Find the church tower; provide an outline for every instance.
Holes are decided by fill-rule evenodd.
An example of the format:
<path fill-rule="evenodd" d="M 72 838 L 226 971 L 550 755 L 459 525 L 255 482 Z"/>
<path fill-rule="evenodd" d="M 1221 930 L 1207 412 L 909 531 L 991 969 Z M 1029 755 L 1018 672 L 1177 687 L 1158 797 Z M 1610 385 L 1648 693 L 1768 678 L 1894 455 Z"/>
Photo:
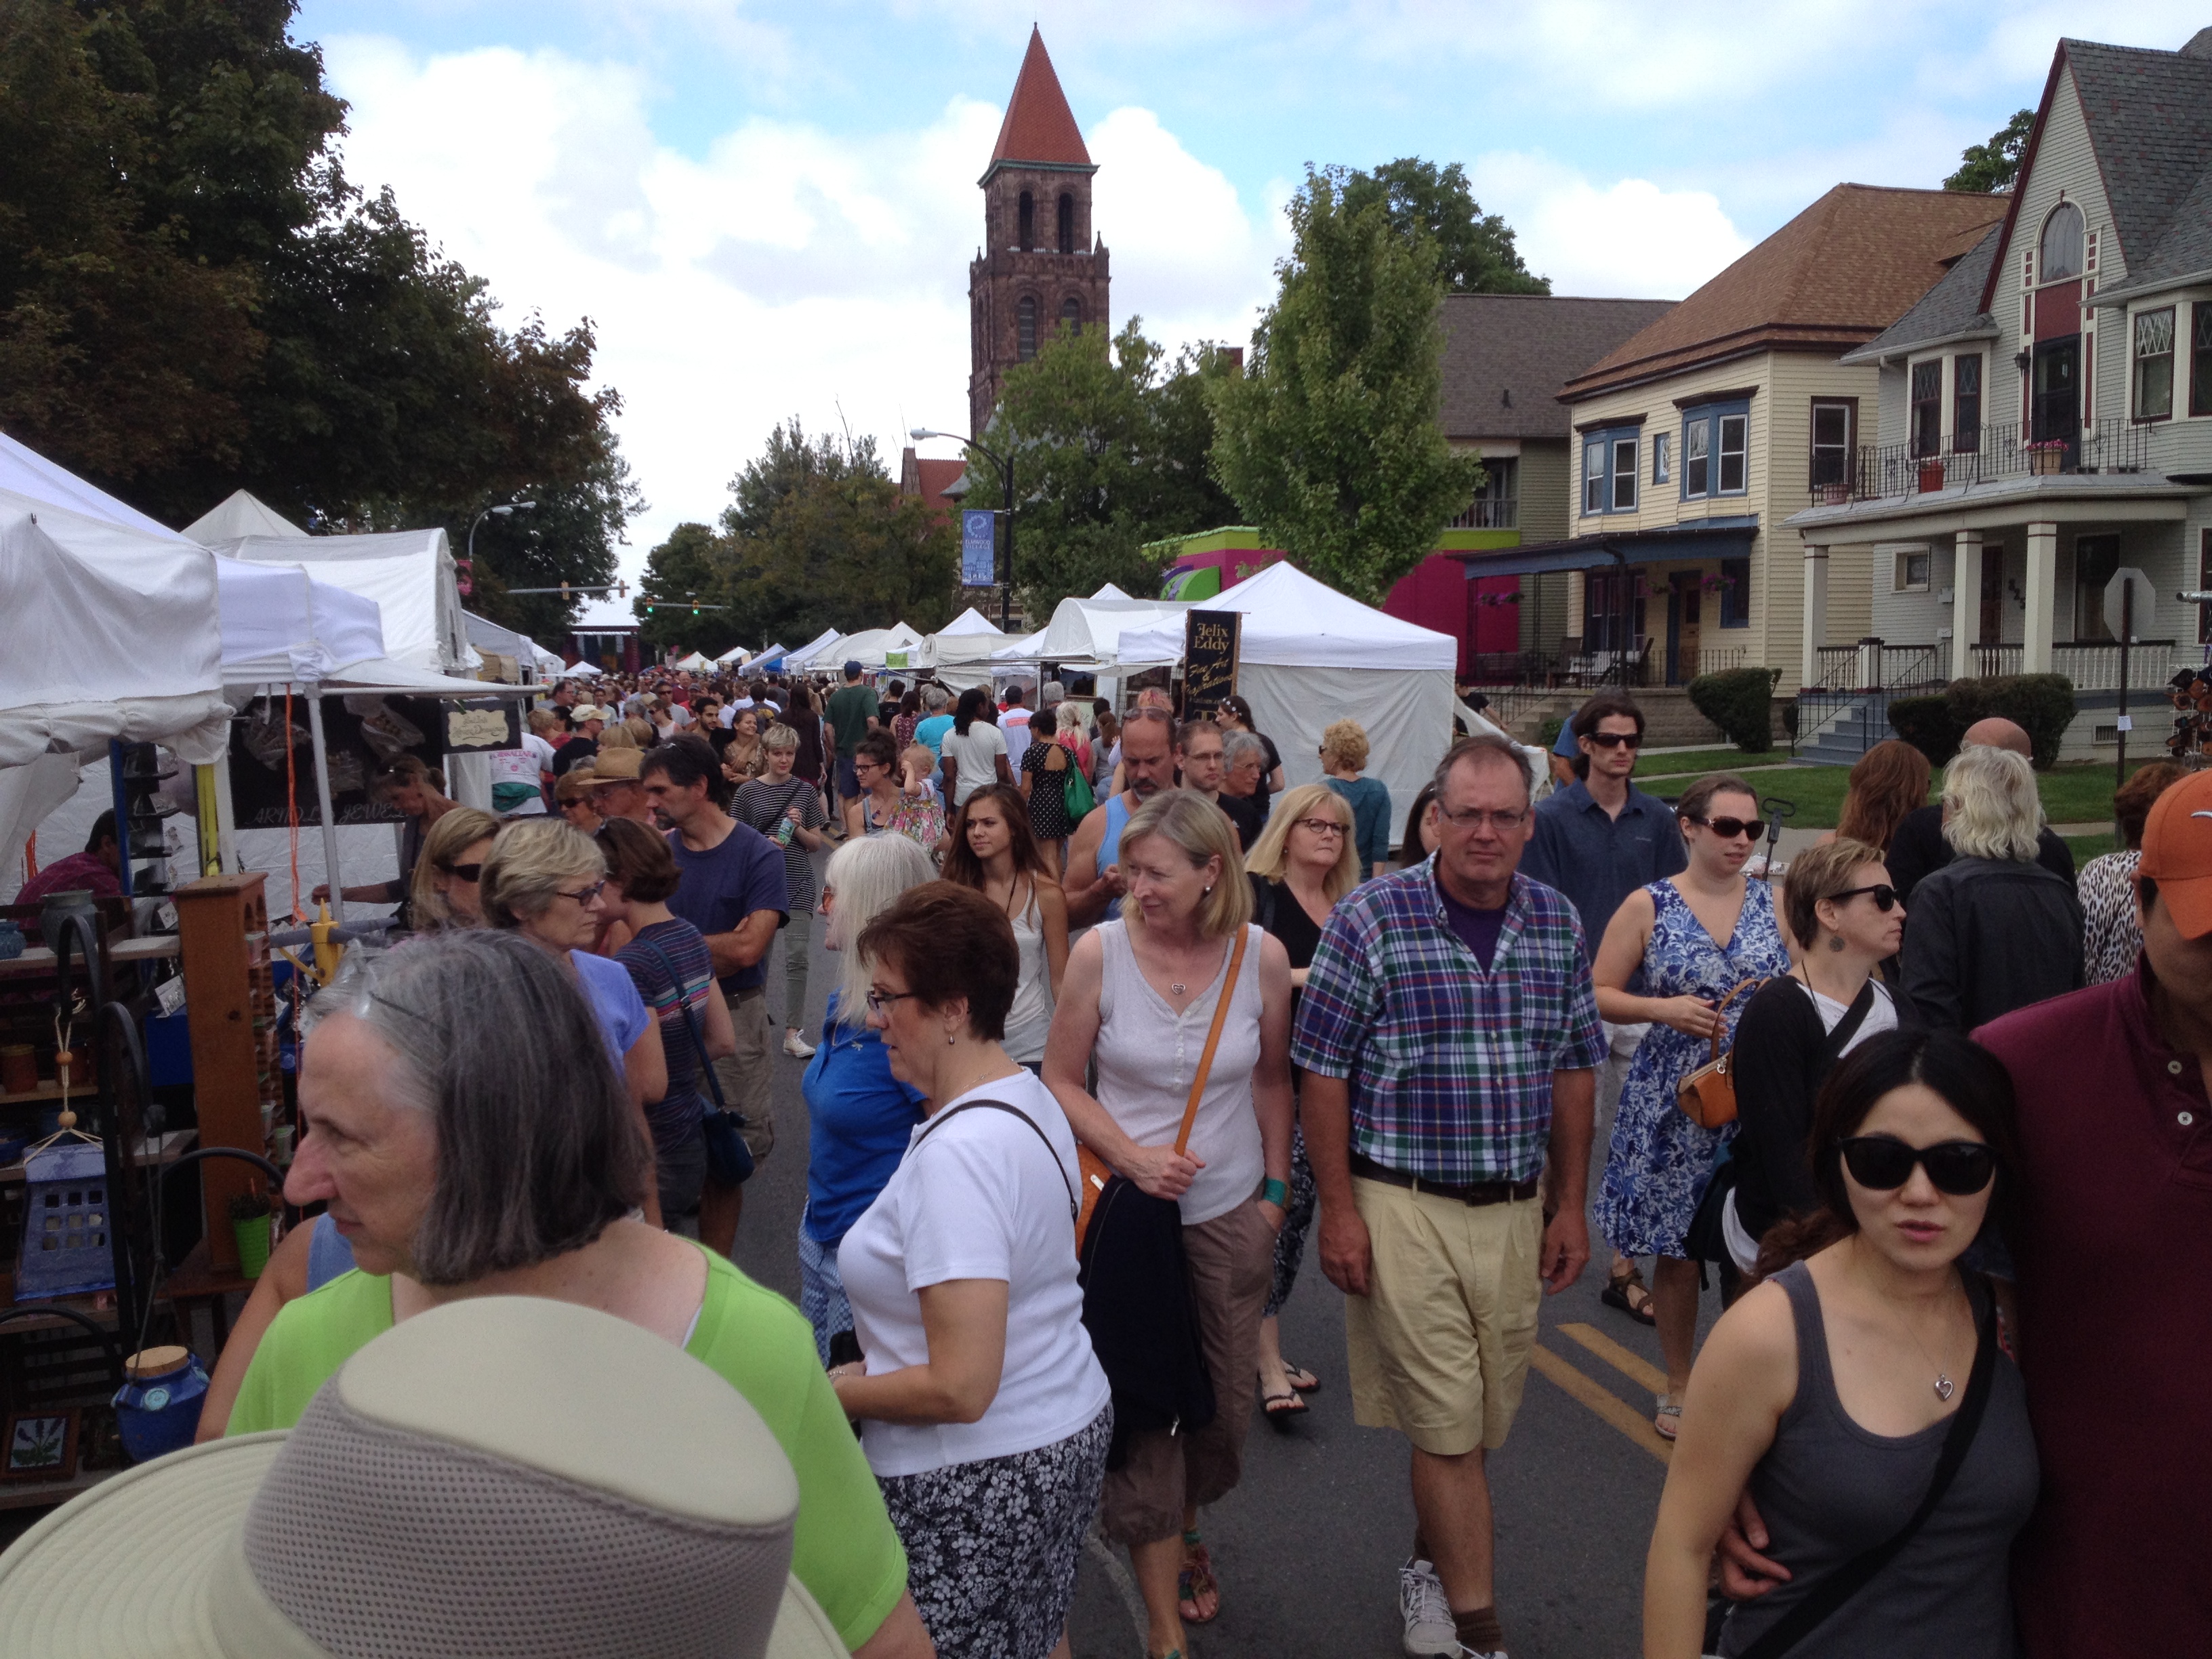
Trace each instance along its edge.
<path fill-rule="evenodd" d="M 1035 27 L 988 167 L 978 183 L 985 193 L 986 243 L 970 269 L 971 337 L 970 432 L 980 437 L 994 416 L 1009 368 L 1030 358 L 1063 321 L 1079 330 L 1109 328 L 1109 255 L 1093 229 L 1091 182 L 1095 169 L 1040 36 Z"/>

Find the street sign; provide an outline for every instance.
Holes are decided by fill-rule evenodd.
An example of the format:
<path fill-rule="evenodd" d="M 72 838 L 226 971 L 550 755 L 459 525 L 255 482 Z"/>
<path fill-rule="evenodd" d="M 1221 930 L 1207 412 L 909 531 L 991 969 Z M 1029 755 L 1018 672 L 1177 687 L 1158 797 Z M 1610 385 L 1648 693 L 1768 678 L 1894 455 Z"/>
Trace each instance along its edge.
<path fill-rule="evenodd" d="M 1188 720 L 1211 716 L 1224 698 L 1235 693 L 1241 635 L 1242 612 L 1193 610 L 1186 613 L 1186 645 L 1184 666 L 1185 714 Z"/>
<path fill-rule="evenodd" d="M 2103 617 L 2108 630 L 2115 640 L 2125 637 L 2124 607 L 2128 590 L 2132 588 L 2132 618 L 2137 633 L 2154 616 L 2154 590 L 2142 570 L 2131 567 L 2119 568 L 2105 587 Z"/>
<path fill-rule="evenodd" d="M 989 586 L 997 581 L 997 512 L 985 509 L 962 509 L 962 584 L 969 586 Z"/>

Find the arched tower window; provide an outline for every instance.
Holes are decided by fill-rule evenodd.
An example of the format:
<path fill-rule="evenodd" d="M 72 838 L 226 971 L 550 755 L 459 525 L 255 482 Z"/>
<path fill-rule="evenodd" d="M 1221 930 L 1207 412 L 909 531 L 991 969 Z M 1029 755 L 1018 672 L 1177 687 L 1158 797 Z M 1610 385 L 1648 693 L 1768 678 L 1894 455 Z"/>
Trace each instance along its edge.
<path fill-rule="evenodd" d="M 1035 209 L 1033 197 L 1030 191 L 1023 191 L 1018 197 L 1017 247 L 1025 252 L 1033 247 L 1035 240 Z"/>
<path fill-rule="evenodd" d="M 1024 295 L 1019 301 L 1018 307 L 1018 352 L 1020 362 L 1030 362 L 1036 357 L 1037 347 L 1038 305 L 1035 297 Z"/>
<path fill-rule="evenodd" d="M 1062 255 L 1075 252 L 1074 200 L 1072 193 L 1063 192 L 1058 198 L 1057 215 L 1058 249 Z"/>
<path fill-rule="evenodd" d="M 2078 208 L 2071 203 L 2061 203 L 2046 219 L 2042 234 L 2037 276 L 2039 282 L 2047 283 L 2081 276 L 2084 264 L 2084 220 Z"/>
<path fill-rule="evenodd" d="M 1082 307 L 1080 299 L 1070 295 L 1063 301 L 1060 309 L 1060 320 L 1067 325 L 1069 333 L 1079 333 L 1082 326 Z"/>

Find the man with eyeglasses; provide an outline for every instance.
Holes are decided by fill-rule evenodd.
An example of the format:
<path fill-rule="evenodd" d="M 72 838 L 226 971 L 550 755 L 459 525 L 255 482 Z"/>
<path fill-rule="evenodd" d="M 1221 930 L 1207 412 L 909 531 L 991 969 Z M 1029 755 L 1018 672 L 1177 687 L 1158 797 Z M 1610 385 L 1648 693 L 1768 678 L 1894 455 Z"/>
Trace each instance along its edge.
<path fill-rule="evenodd" d="M 1523 752 L 1504 736 L 1481 734 L 1456 742 L 1436 775 L 1438 845 L 1433 858 L 1353 890 L 1330 915 L 1308 975 L 1291 1057 L 1306 1073 L 1299 1109 L 1320 1201 L 1320 1257 L 1324 1272 L 1346 1294 L 1347 1342 L 1356 1420 L 1401 1431 L 1411 1443 L 1415 1551 L 1399 1574 L 1404 1650 L 1410 1655 L 1492 1656 L 1504 1652 L 1493 1576 L 1494 1532 L 1484 1457 L 1504 1443 L 1525 1383 L 1543 1284 L 1555 1293 L 1575 1282 L 1589 1256 L 1585 1197 L 1593 1131 L 1595 1072 L 1605 1052 L 1583 933 L 1568 901 L 1517 870 L 1529 834 L 1533 772 Z"/>
<path fill-rule="evenodd" d="M 1534 833 L 1521 865 L 1522 872 L 1562 892 L 1574 906 L 1593 949 L 1627 895 L 1687 868 L 1687 851 L 1672 807 L 1632 784 L 1646 723 L 1641 708 L 1623 692 L 1604 690 L 1587 700 L 1568 724 L 1577 748 L 1574 780 L 1536 806 Z M 1597 1135 L 1607 1136 L 1634 1053 L 1650 1029 L 1648 1023 L 1605 1025 L 1607 1054 L 1597 1080 Z M 1645 1325 L 1656 1322 L 1652 1298 L 1635 1262 L 1614 1253 L 1602 1299 Z M 1627 988 L 1641 992 L 1641 970 Z"/>
<path fill-rule="evenodd" d="M 588 800 L 602 822 L 625 817 L 649 828 L 658 828 L 641 778 L 644 752 L 632 748 L 602 750 L 593 760 L 588 781 Z"/>

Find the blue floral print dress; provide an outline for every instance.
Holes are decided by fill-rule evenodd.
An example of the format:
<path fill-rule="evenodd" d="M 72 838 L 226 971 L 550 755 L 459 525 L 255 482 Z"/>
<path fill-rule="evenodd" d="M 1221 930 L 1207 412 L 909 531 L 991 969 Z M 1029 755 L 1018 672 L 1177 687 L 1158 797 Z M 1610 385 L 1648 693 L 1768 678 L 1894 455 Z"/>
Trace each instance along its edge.
<path fill-rule="evenodd" d="M 1705 1131 L 1682 1113 L 1676 1103 L 1678 1084 L 1713 1054 L 1711 1042 L 1655 1022 L 1631 1059 L 1592 1214 L 1602 1235 L 1626 1255 L 1684 1256 L 1686 1237 L 1723 1139 L 1735 1130 Z M 1749 880 L 1737 924 L 1725 949 L 1714 941 L 1672 881 L 1662 879 L 1644 888 L 1656 903 L 1656 921 L 1642 962 L 1645 995 L 1655 998 L 1693 995 L 1717 1004 L 1742 981 L 1784 975 L 1790 965 L 1766 884 Z M 1748 992 L 1727 1009 L 1728 1042 L 1749 999 Z"/>

